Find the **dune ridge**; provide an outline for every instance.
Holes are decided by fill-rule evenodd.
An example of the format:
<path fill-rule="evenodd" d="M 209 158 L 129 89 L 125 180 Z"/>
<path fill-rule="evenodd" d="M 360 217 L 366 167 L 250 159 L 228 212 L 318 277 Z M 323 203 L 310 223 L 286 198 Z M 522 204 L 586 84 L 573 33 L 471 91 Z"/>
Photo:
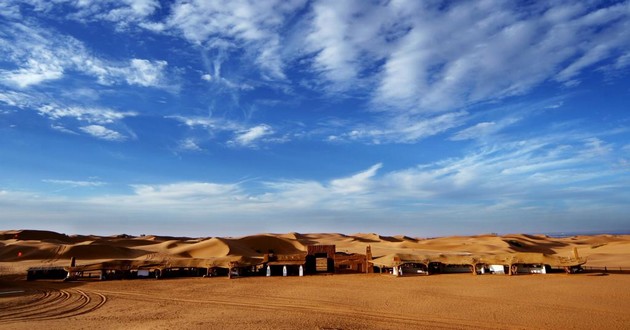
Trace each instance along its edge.
<path fill-rule="evenodd" d="M 385 236 L 374 233 L 360 233 L 348 235 L 337 233 L 289 233 L 275 234 L 269 233 L 232 238 L 212 237 L 195 238 L 151 235 L 135 236 L 126 235 L 104 236 L 89 235 L 75 236 L 43 230 L 0 230 L 0 262 L 38 261 L 43 262 L 63 261 L 75 257 L 82 260 L 133 259 L 145 259 L 157 255 L 168 258 L 262 257 L 265 253 L 292 254 L 306 251 L 306 246 L 314 244 L 335 244 L 339 252 L 364 253 L 367 246 L 371 246 L 374 257 L 397 253 L 434 254 L 464 254 L 468 253 L 497 254 L 524 252 L 534 252 L 570 257 L 575 247 L 580 255 L 588 259 L 587 266 L 630 267 L 630 235 L 610 235 L 576 236 L 557 238 L 541 235 L 519 234 L 500 235 L 490 234 L 470 236 L 456 236 L 429 238 L 415 238 L 403 235 Z"/>

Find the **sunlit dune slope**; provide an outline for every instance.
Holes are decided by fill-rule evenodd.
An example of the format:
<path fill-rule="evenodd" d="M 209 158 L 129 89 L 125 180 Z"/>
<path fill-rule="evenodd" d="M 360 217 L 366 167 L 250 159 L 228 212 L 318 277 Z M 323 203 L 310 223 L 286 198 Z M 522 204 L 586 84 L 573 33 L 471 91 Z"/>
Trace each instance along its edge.
<path fill-rule="evenodd" d="M 27 230 L 0 231 L 0 262 L 37 261 L 44 263 L 60 262 L 73 257 L 84 260 L 125 259 L 203 258 L 234 257 L 262 257 L 265 253 L 286 254 L 304 253 L 308 245 L 321 244 L 335 244 L 337 252 L 364 253 L 369 245 L 374 257 L 397 253 L 408 254 L 498 254 L 518 252 L 535 252 L 570 257 L 576 248 L 579 255 L 588 259 L 587 266 L 630 267 L 630 235 L 609 235 L 577 236 L 558 238 L 541 235 L 512 234 L 503 236 L 492 234 L 472 236 L 457 236 L 430 238 L 414 238 L 402 235 L 394 236 L 384 236 L 373 233 L 361 233 L 349 235 L 337 233 L 307 233 L 261 234 L 234 238 L 208 237 L 195 238 L 164 236 L 142 236 L 136 237 L 128 235 L 104 236 L 70 236 L 49 231 Z"/>

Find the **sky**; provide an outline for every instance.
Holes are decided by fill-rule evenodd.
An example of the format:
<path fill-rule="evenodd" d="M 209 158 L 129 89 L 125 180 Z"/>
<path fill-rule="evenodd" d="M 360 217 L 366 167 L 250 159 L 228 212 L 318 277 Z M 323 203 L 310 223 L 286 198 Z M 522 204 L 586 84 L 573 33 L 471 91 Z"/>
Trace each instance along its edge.
<path fill-rule="evenodd" d="M 176 0 L 7 0 L 0 3 L 0 229 L 42 229 L 74 234 L 149 234 L 201 236 L 235 236 L 266 232 L 369 232 L 426 236 L 492 233 L 630 232 L 630 1 L 432 1 Z"/>

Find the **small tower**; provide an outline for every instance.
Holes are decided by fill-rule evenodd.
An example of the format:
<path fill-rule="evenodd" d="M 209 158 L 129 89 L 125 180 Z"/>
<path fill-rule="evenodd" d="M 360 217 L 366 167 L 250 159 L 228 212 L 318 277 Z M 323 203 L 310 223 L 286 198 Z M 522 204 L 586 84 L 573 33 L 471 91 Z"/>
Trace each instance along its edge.
<path fill-rule="evenodd" d="M 374 272 L 374 268 L 371 262 L 373 259 L 373 258 L 370 245 L 369 244 L 366 248 L 366 273 L 372 273 Z"/>

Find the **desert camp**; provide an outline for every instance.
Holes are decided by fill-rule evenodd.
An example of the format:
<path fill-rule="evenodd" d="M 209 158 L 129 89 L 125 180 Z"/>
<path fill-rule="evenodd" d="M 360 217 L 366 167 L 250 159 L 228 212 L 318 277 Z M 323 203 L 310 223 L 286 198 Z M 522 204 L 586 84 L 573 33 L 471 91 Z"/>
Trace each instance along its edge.
<path fill-rule="evenodd" d="M 25 231 L 4 231 L 4 257 L 13 260 L 30 261 L 45 260 L 26 269 L 27 279 L 56 279 L 63 278 L 67 280 L 96 279 L 102 280 L 144 278 L 201 277 L 285 276 L 327 274 L 388 274 L 400 276 L 445 274 L 449 273 L 494 274 L 542 274 L 554 272 L 574 273 L 583 270 L 589 255 L 580 257 L 578 253 L 579 245 L 561 244 L 565 239 L 554 239 L 543 236 L 522 235 L 501 237 L 493 235 L 471 237 L 463 244 L 469 246 L 469 251 L 459 251 L 449 244 L 439 250 L 439 242 L 444 238 L 428 239 L 416 239 L 408 237 L 384 237 L 373 234 L 341 235 L 285 234 L 278 235 L 268 234 L 235 238 L 183 238 L 148 236 L 134 237 L 127 235 L 113 237 L 69 236 L 51 232 Z M 554 251 L 538 246 L 537 241 L 554 241 L 558 247 L 566 246 L 563 250 Z M 485 251 L 478 249 L 477 244 L 494 247 Z M 64 264 L 63 259 L 70 259 Z"/>
<path fill-rule="evenodd" d="M 570 323 L 578 328 L 600 326 L 615 328 L 628 324 L 626 290 L 619 290 L 630 282 L 629 236 L 619 235 L 552 237 L 544 235 L 490 235 L 417 238 L 405 236 L 384 236 L 372 233 L 346 234 L 297 233 L 256 235 L 240 237 L 202 237 L 69 235 L 53 232 L 29 230 L 0 231 L 0 328 L 27 329 L 38 324 L 71 329 L 106 323 L 121 328 L 197 327 L 202 324 L 212 327 L 290 328 L 296 325 L 308 328 L 343 328 L 392 329 L 408 326 L 414 327 L 463 328 L 473 325 L 479 328 L 527 327 L 534 321 L 559 327 Z M 490 325 L 484 320 L 499 310 L 503 315 Z M 595 297 L 586 302 L 580 299 L 584 293 Z M 455 311 L 447 311 L 441 306 L 455 306 Z M 476 310 L 476 317 L 469 314 L 470 305 Z M 569 317 L 567 310 L 580 312 Z M 534 295 L 539 303 L 530 304 Z"/>

